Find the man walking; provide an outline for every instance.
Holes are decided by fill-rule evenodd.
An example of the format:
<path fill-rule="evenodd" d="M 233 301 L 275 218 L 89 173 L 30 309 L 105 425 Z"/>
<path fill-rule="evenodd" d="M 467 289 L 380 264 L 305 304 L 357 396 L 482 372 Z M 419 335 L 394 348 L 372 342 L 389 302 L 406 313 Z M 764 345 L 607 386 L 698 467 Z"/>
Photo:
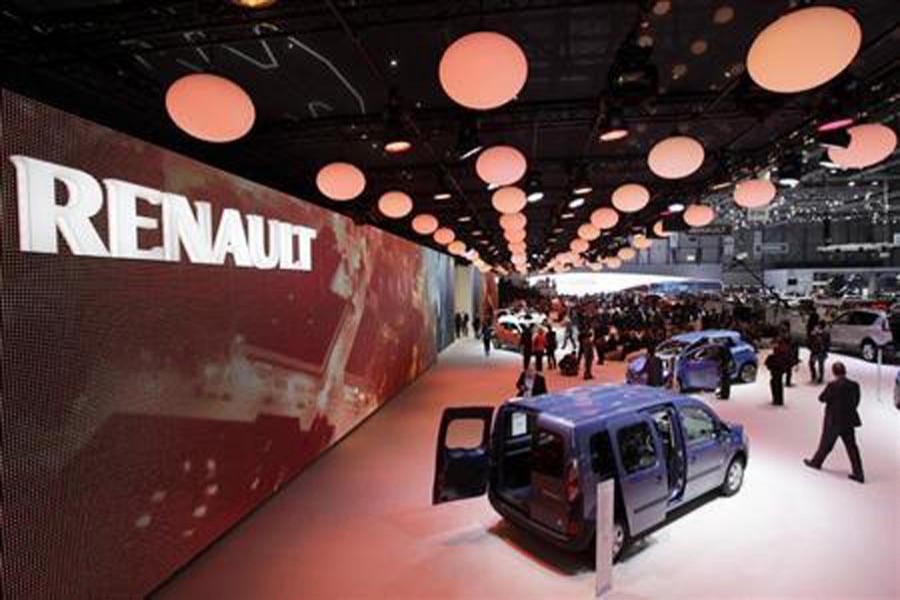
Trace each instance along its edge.
<path fill-rule="evenodd" d="M 548 370 L 553 370 L 557 368 L 556 354 L 557 346 L 557 336 L 554 328 L 552 324 L 548 326 L 548 330 L 546 336 L 546 349 Z"/>
<path fill-rule="evenodd" d="M 825 328 L 824 323 L 819 322 L 810 336 L 809 341 L 810 358 L 809 359 L 809 366 L 812 382 L 819 384 L 823 383 L 824 373 L 824 368 L 830 344 L 830 336 Z"/>
<path fill-rule="evenodd" d="M 812 459 L 804 459 L 804 464 L 815 469 L 820 469 L 824 461 L 833 448 L 838 438 L 842 440 L 851 464 L 852 472 L 848 478 L 864 484 L 864 473 L 860 455 L 855 438 L 855 428 L 862 426 L 857 410 L 860 400 L 860 388 L 858 383 L 847 378 L 844 364 L 836 361 L 831 368 L 835 379 L 826 386 L 819 398 L 825 405 L 823 429 L 818 449 Z"/>
<path fill-rule="evenodd" d="M 717 355 L 719 380 L 719 389 L 717 397 L 723 400 L 729 400 L 731 387 L 731 374 L 733 367 L 733 357 L 730 349 L 723 345 L 718 345 Z"/>
<path fill-rule="evenodd" d="M 594 349 L 592 332 L 590 328 L 584 327 L 579 338 L 579 347 L 584 363 L 584 379 L 589 380 L 593 379 L 592 370 L 594 359 Z"/>

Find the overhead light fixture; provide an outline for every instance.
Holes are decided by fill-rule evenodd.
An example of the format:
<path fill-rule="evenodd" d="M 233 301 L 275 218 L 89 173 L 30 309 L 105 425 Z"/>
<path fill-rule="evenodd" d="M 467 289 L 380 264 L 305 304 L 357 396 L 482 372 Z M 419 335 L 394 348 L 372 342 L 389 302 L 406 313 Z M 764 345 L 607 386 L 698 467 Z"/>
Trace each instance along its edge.
<path fill-rule="evenodd" d="M 504 186 L 511 185 L 517 182 L 524 176 L 527 169 L 527 161 L 524 155 L 515 147 L 503 145 L 489 147 L 481 153 L 476 163 L 476 171 L 479 177 L 486 183 Z"/>
<path fill-rule="evenodd" d="M 460 127 L 457 139 L 455 153 L 459 160 L 463 161 L 473 156 L 482 150 L 483 146 L 478 133 L 478 124 L 476 119 L 472 117 L 465 118 Z"/>
<path fill-rule="evenodd" d="M 440 192 L 442 193 L 437 193 L 433 196 L 435 200 L 446 200 L 451 198 L 453 196 L 449 193 L 445 192 Z"/>
<path fill-rule="evenodd" d="M 388 191 L 379 198 L 378 205 L 379 211 L 385 216 L 392 219 L 399 219 L 404 217 L 412 211 L 413 207 L 413 201 L 407 194 L 399 191 Z"/>
<path fill-rule="evenodd" d="M 668 206 L 668 211 L 672 213 L 676 213 L 681 212 L 685 210 L 685 208 L 684 204 L 676 202 L 677 203 L 673 203 Z"/>
<path fill-rule="evenodd" d="M 622 212 L 630 213 L 639 211 L 645 207 L 649 202 L 650 198 L 650 194 L 646 187 L 639 184 L 630 183 L 619 186 L 612 194 L 612 203 L 615 208 Z"/>
<path fill-rule="evenodd" d="M 544 195 L 541 177 L 540 173 L 535 171 L 529 175 L 526 181 L 526 186 L 527 202 L 532 203 L 537 202 L 543 199 Z"/>
<path fill-rule="evenodd" d="M 275 4 L 278 0 L 231 0 L 232 4 L 244 8 L 257 9 L 266 8 L 271 6 Z"/>
<path fill-rule="evenodd" d="M 712 190 L 716 191 L 727 188 L 734 184 L 730 181 L 724 181 L 726 182 L 722 182 L 715 184 L 714 184 L 709 188 Z"/>
<path fill-rule="evenodd" d="M 860 169 L 872 166 L 892 155 L 897 146 L 897 135 L 890 127 L 877 123 L 871 123 L 854 126 L 846 130 L 851 138 L 850 143 L 845 147 L 831 147 L 827 150 L 830 160 L 844 168 L 853 168 Z"/>
<path fill-rule="evenodd" d="M 528 75 L 528 65 L 527 58 L 519 45 L 509 37 L 493 31 L 481 31 L 465 35 L 454 41 L 446 50 L 440 60 L 438 76 L 441 86 L 450 98 L 464 107 L 479 110 L 489 110 L 503 105 L 515 98 L 524 86 Z"/>
<path fill-rule="evenodd" d="M 236 140 L 246 135 L 254 125 L 256 113 L 252 99 L 239 85 L 223 77 L 208 73 L 193 73 L 180 78 L 170 85 L 165 96 L 165 105 L 170 118 L 181 130 L 195 138 L 208 142 L 222 143 Z"/>
<path fill-rule="evenodd" d="M 575 209 L 580 207 L 584 205 L 586 199 L 582 198 L 576 198 L 574 199 L 568 203 L 569 208 Z"/>
<path fill-rule="evenodd" d="M 390 154 L 398 154 L 406 152 L 412 148 L 412 139 L 403 122 L 401 112 L 401 107 L 399 97 L 396 92 L 392 91 L 389 97 L 387 107 L 385 111 L 384 125 L 385 129 L 383 144 L 384 151 Z"/>
<path fill-rule="evenodd" d="M 576 170 L 572 180 L 572 193 L 577 196 L 582 196 L 590 193 L 593 191 L 586 165 L 579 165 Z"/>
<path fill-rule="evenodd" d="M 851 142 L 851 135 L 845 127 L 840 129 L 834 129 L 817 132 L 817 142 L 822 146 L 826 148 L 847 148 Z"/>
<path fill-rule="evenodd" d="M 650 60 L 652 45 L 639 45 L 636 33 L 632 33 L 629 38 L 618 50 L 608 73 L 608 88 L 614 96 L 636 103 L 658 94 L 658 69 Z"/>
<path fill-rule="evenodd" d="M 334 201 L 348 201 L 357 197 L 364 191 L 366 183 L 365 177 L 362 171 L 354 165 L 344 162 L 334 162 L 323 167 L 317 174 L 316 183 L 319 190 L 323 195 Z"/>
<path fill-rule="evenodd" d="M 648 155 L 648 165 L 651 171 L 660 177 L 667 179 L 679 179 L 689 176 L 700 168 L 704 162 L 705 152 L 702 144 L 694 138 L 686 136 L 672 136 L 657 142 L 651 149 Z"/>
<path fill-rule="evenodd" d="M 617 106 L 612 106 L 608 109 L 604 119 L 601 123 L 599 138 L 602 142 L 610 142 L 622 139 L 629 135 L 629 131 L 625 122 L 623 110 Z"/>

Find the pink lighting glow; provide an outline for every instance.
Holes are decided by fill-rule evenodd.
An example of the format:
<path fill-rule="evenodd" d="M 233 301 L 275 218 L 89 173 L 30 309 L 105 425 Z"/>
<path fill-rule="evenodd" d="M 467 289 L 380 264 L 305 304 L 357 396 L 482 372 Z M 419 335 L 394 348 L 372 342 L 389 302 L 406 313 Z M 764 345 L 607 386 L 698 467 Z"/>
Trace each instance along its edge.
<path fill-rule="evenodd" d="M 516 187 L 504 187 L 495 191 L 492 197 L 492 206 L 499 212 L 506 214 L 511 214 L 520 212 L 527 205 L 527 199 L 524 191 Z"/>
<path fill-rule="evenodd" d="M 703 163 L 705 155 L 704 148 L 696 139 L 685 136 L 673 136 L 660 141 L 653 146 L 648 156 L 648 164 L 652 172 L 665 179 L 677 179 L 687 177 L 699 169 Z"/>
<path fill-rule="evenodd" d="M 352 164 L 341 162 L 335 162 L 325 166 L 317 173 L 316 183 L 319 190 L 322 194 L 332 200 L 339 201 L 348 201 L 357 197 L 364 191 L 366 183 L 365 177 L 362 171 Z"/>
<path fill-rule="evenodd" d="M 524 175 L 527 169 L 527 162 L 525 156 L 516 148 L 509 146 L 493 146 L 483 151 L 479 156 L 476 163 L 476 171 L 480 178 L 487 183 L 502 186 L 510 185 L 520 180 Z"/>
<path fill-rule="evenodd" d="M 648 204 L 650 197 L 649 191 L 643 186 L 638 184 L 630 183 L 619 187 L 613 192 L 612 199 L 612 203 L 615 208 L 622 212 L 631 213 L 639 211 Z"/>
<path fill-rule="evenodd" d="M 486 110 L 499 107 L 513 99 L 523 88 L 528 76 L 528 63 L 525 54 L 515 41 L 497 32 L 477 32 L 463 36 L 451 44 L 443 54 L 439 67 L 439 79 L 442 87 L 449 97 L 462 106 L 478 110 Z"/>

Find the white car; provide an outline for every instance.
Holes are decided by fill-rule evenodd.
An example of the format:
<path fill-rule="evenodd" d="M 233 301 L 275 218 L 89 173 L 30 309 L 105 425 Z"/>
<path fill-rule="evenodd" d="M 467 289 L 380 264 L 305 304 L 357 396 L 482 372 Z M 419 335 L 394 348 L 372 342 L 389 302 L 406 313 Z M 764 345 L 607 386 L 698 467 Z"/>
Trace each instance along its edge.
<path fill-rule="evenodd" d="M 889 317 L 886 312 L 870 309 L 855 309 L 841 313 L 831 322 L 830 329 L 831 342 L 832 348 L 861 354 L 866 361 L 873 362 L 878 359 L 878 348 L 882 348 L 887 353 L 892 353 L 894 349 L 894 341 Z"/>

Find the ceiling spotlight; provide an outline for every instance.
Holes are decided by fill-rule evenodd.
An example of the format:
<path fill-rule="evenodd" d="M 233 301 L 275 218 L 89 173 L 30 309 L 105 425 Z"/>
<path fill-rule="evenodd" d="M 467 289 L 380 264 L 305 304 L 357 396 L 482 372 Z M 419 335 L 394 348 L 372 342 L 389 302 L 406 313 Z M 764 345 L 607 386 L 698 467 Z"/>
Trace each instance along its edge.
<path fill-rule="evenodd" d="M 479 137 L 477 120 L 469 116 L 461 125 L 458 135 L 455 154 L 461 162 L 475 155 L 483 149 L 483 145 Z"/>
<path fill-rule="evenodd" d="M 536 191 L 528 194 L 527 197 L 527 201 L 530 203 L 534 203 L 539 201 L 543 199 L 544 195 L 543 191 Z"/>
<path fill-rule="evenodd" d="M 525 189 L 527 196 L 527 202 L 532 203 L 537 202 L 544 198 L 544 194 L 540 172 L 535 171 L 530 174 L 526 180 L 526 185 Z"/>
<path fill-rule="evenodd" d="M 449 193 L 443 192 L 439 193 L 437 193 L 433 196 L 435 200 L 446 200 L 451 198 L 453 196 Z"/>
<path fill-rule="evenodd" d="M 684 211 L 685 207 L 684 204 L 676 202 L 677 203 L 673 203 L 668 206 L 668 211 L 672 213 L 676 213 Z"/>
<path fill-rule="evenodd" d="M 275 4 L 278 0 L 231 0 L 232 4 L 244 8 L 257 9 L 266 8 L 271 6 Z"/>
<path fill-rule="evenodd" d="M 572 185 L 572 193 L 577 196 L 582 196 L 588 194 L 593 190 L 586 167 L 585 165 L 580 165 L 577 169 L 573 178 Z"/>
<path fill-rule="evenodd" d="M 584 205 L 586 199 L 582 198 L 576 198 L 574 199 L 568 203 L 569 208 L 575 209 L 580 207 Z"/>
<path fill-rule="evenodd" d="M 636 34 L 632 33 L 627 41 L 618 50 L 608 73 L 608 87 L 615 96 L 637 103 L 658 93 L 658 70 L 650 60 L 652 45 L 639 45 Z"/>
<path fill-rule="evenodd" d="M 601 123 L 599 138 L 602 142 L 609 142 L 619 140 L 628 136 L 629 132 L 624 117 L 624 113 L 620 107 L 613 106 L 608 109 L 605 117 Z"/>

